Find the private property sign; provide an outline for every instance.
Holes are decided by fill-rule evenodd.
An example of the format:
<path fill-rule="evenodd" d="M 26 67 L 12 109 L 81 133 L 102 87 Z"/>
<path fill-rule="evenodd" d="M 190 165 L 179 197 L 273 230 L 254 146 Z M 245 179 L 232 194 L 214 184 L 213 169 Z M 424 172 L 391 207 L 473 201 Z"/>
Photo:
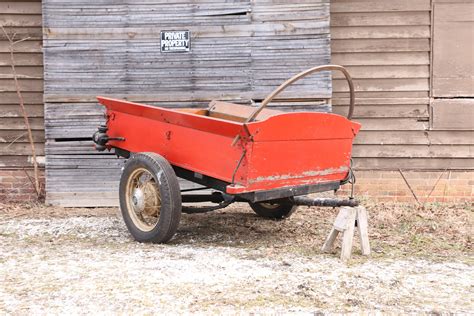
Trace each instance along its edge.
<path fill-rule="evenodd" d="M 161 52 L 190 52 L 190 31 L 161 31 L 161 37 L 160 35 L 161 40 L 160 44 L 161 48 Z"/>

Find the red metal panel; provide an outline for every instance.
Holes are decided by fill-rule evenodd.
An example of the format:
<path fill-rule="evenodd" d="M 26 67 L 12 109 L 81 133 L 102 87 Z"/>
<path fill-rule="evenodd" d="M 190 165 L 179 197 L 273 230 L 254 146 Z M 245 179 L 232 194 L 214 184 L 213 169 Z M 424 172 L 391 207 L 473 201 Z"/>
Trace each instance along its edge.
<path fill-rule="evenodd" d="M 228 188 L 229 193 L 241 193 L 265 189 L 266 190 L 283 187 L 318 183 L 345 179 L 349 171 L 352 146 L 352 141 L 360 128 L 360 124 L 351 121 L 341 116 L 333 114 L 308 112 L 301 112 L 297 113 L 290 113 L 273 116 L 266 120 L 247 124 L 253 144 L 251 151 L 247 156 L 246 165 L 247 171 L 245 179 L 241 179 L 239 184 Z"/>
<path fill-rule="evenodd" d="M 235 184 L 227 187 L 227 192 L 233 194 L 324 182 L 342 180 L 346 177 L 349 169 L 353 139 L 361 125 L 334 114 L 318 113 L 288 113 L 273 116 L 263 121 L 244 124 L 200 115 L 105 98 L 99 98 L 100 102 L 106 105 L 108 120 L 108 136 L 113 137 L 125 137 L 124 141 L 109 141 L 109 147 L 117 147 L 133 152 L 155 152 L 165 157 L 171 164 L 228 182 L 235 180 Z M 233 147 L 232 142 L 237 134 L 241 134 L 241 140 Z"/>
<path fill-rule="evenodd" d="M 306 140 L 255 142 L 252 147 L 252 151 L 248 160 L 247 172 L 245 180 L 240 184 L 240 188 L 235 186 L 230 189 L 229 193 L 239 193 L 255 191 L 264 189 L 267 190 L 281 187 L 301 185 L 340 180 L 344 179 L 349 171 L 351 151 L 351 139 L 337 139 L 333 140 Z"/>
<path fill-rule="evenodd" d="M 338 139 L 342 138 L 347 139 L 353 139 L 360 128 L 360 124 L 349 120 L 339 115 L 328 113 L 301 112 L 295 113 L 287 113 L 273 116 L 263 121 L 249 123 L 247 124 L 249 132 L 251 133 L 255 142 L 265 141 L 286 140 L 302 140 Z"/>
<path fill-rule="evenodd" d="M 129 114 L 138 117 L 146 118 L 161 122 L 167 123 L 215 134 L 231 137 L 235 137 L 239 133 L 242 128 L 242 124 L 240 123 L 224 120 L 216 118 L 206 117 L 187 112 L 187 113 L 171 109 L 162 108 L 126 101 L 113 99 L 102 97 L 98 97 L 98 100 L 110 110 Z"/>
<path fill-rule="evenodd" d="M 165 157 L 171 164 L 216 178 L 224 181 L 231 182 L 233 172 L 241 155 L 241 147 L 231 145 L 233 138 L 200 130 L 129 114 L 107 110 L 109 117 L 107 134 L 111 137 L 124 137 L 126 141 L 109 141 L 109 146 L 126 149 L 131 152 L 155 152 Z"/>

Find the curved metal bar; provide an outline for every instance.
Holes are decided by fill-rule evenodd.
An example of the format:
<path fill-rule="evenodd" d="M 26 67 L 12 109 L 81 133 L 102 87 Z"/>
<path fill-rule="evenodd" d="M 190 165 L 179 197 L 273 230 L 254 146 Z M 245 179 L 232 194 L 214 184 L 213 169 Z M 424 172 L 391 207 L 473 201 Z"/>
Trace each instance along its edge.
<path fill-rule="evenodd" d="M 309 75 L 317 72 L 326 71 L 332 71 L 336 70 L 343 73 L 348 83 L 350 91 L 350 102 L 349 111 L 347 117 L 349 119 L 351 119 L 353 114 L 355 102 L 355 95 L 353 83 L 352 79 L 347 69 L 342 66 L 338 65 L 325 65 L 321 66 L 317 66 L 302 72 L 294 76 L 286 81 L 282 84 L 263 100 L 261 105 L 248 117 L 245 123 L 252 122 L 258 115 L 273 99 L 294 82 L 299 80 Z"/>
<path fill-rule="evenodd" d="M 317 72 L 326 71 L 332 71 L 336 70 L 342 72 L 344 75 L 348 84 L 350 92 L 350 100 L 349 109 L 347 117 L 349 120 L 352 118 L 355 104 L 355 93 L 352 78 L 346 68 L 342 66 L 338 65 L 323 65 L 311 68 L 296 75 L 286 81 L 277 88 L 269 95 L 263 100 L 261 105 L 248 117 L 244 123 L 248 123 L 253 121 L 258 115 L 273 99 L 294 82 L 299 80 L 309 75 Z M 240 135 L 237 135 L 232 142 L 232 146 L 234 146 L 240 138 Z"/>

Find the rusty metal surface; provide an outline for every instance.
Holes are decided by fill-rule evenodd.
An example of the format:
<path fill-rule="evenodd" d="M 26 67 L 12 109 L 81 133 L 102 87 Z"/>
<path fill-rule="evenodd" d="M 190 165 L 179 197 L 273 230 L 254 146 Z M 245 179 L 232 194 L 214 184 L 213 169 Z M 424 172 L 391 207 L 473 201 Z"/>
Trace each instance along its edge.
<path fill-rule="evenodd" d="M 354 207 L 359 205 L 359 201 L 355 199 L 346 199 L 324 198 L 312 198 L 305 196 L 297 196 L 292 199 L 295 205 L 313 206 L 332 207 L 336 207 L 347 206 Z"/>

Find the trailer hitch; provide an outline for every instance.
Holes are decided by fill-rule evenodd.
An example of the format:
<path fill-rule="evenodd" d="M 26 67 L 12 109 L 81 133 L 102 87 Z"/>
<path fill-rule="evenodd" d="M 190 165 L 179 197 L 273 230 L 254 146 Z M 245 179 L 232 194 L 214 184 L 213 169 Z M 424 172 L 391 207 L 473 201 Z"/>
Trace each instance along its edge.
<path fill-rule="evenodd" d="M 94 141 L 96 150 L 99 151 L 103 151 L 107 148 L 106 145 L 110 140 L 123 141 L 126 139 L 122 137 L 110 137 L 107 135 L 108 127 L 104 125 L 100 125 L 97 131 L 93 134 L 92 139 Z"/>
<path fill-rule="evenodd" d="M 339 207 L 344 206 L 355 207 L 359 205 L 359 201 L 353 198 L 345 199 L 346 200 L 341 199 L 327 198 L 311 198 L 307 196 L 294 196 L 293 201 L 294 205 L 314 206 L 327 207 Z"/>

